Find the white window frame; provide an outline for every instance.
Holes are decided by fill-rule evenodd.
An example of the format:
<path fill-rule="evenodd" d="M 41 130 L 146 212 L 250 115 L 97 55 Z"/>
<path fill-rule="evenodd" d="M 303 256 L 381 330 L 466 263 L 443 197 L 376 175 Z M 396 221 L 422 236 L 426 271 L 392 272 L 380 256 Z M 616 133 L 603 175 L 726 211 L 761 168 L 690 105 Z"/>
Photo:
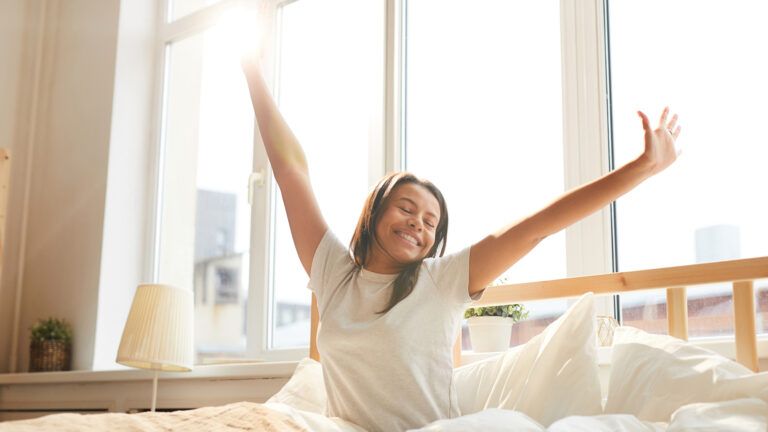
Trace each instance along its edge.
<path fill-rule="evenodd" d="M 563 130 L 565 191 L 609 172 L 608 141 L 608 118 L 603 0 L 587 0 L 576 2 L 560 0 L 563 80 Z M 273 294 L 270 271 L 273 217 L 273 177 L 260 136 L 256 131 L 254 138 L 254 171 L 266 173 L 264 184 L 252 191 L 251 250 L 247 329 L 247 357 L 274 361 L 299 359 L 307 355 L 309 348 L 268 349 L 271 327 Z M 369 185 L 374 184 L 384 173 L 404 166 L 404 132 L 404 12 L 407 0 L 386 0 L 384 43 L 385 69 L 385 90 L 380 101 L 384 114 L 380 125 L 373 126 L 369 162 Z M 149 257 L 150 272 L 156 279 L 159 273 L 158 265 L 162 168 L 163 112 L 167 73 L 167 45 L 203 31 L 216 24 L 226 12 L 243 5 L 253 6 L 256 0 L 224 0 L 171 22 L 167 22 L 168 0 L 160 3 L 157 37 L 156 125 L 154 138 L 155 150 L 152 161 L 154 192 L 150 218 L 153 249 Z M 567 277 L 613 271 L 610 209 L 605 209 L 566 230 Z M 278 88 L 275 73 L 279 52 L 275 42 L 279 28 L 280 8 L 296 0 L 262 0 L 268 3 L 267 11 L 271 17 L 267 34 L 270 39 L 263 60 L 265 79 L 273 89 Z M 613 297 L 604 297 L 597 301 L 597 313 L 614 315 Z"/>
<path fill-rule="evenodd" d="M 611 170 L 609 147 L 609 114 L 608 71 L 606 53 L 606 9 L 604 0 L 588 0 L 577 2 L 561 0 L 561 36 L 563 79 L 563 137 L 565 169 L 565 190 L 569 190 L 600 177 Z M 612 205 L 566 229 L 566 249 L 567 277 L 609 273 L 615 270 L 612 240 Z M 614 316 L 614 296 L 601 296 L 596 298 L 596 314 Z"/>

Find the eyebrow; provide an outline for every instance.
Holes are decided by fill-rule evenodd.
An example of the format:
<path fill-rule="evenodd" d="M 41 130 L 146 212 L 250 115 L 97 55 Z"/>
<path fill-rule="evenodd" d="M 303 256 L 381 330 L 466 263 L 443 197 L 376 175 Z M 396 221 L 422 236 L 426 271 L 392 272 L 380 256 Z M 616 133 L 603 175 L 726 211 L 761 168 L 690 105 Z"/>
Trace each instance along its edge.
<path fill-rule="evenodd" d="M 413 200 L 407 197 L 401 197 L 396 200 L 397 201 L 403 200 L 408 202 L 416 207 L 419 207 L 417 203 Z M 426 211 L 427 215 L 434 217 L 435 219 L 439 219 L 437 216 L 437 215 L 430 211 Z"/>

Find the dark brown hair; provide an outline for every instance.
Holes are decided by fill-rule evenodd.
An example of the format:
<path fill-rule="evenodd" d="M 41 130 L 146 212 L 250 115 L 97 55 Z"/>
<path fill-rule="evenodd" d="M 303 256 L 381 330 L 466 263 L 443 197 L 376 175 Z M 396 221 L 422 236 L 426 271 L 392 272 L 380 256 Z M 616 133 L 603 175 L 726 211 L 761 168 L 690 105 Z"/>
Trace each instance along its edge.
<path fill-rule="evenodd" d="M 412 183 L 426 188 L 438 201 L 440 208 L 440 218 L 435 230 L 435 242 L 425 257 L 443 256 L 446 248 L 448 224 L 448 215 L 446 203 L 442 194 L 434 184 L 426 180 L 421 179 L 409 172 L 395 172 L 383 177 L 368 195 L 349 246 L 356 267 L 353 271 L 359 272 L 363 268 L 375 239 L 376 226 L 384 210 L 387 206 L 391 193 L 400 185 Z M 419 269 L 422 259 L 406 266 L 396 277 L 389 302 L 381 314 L 386 313 L 412 292 L 418 278 Z"/>

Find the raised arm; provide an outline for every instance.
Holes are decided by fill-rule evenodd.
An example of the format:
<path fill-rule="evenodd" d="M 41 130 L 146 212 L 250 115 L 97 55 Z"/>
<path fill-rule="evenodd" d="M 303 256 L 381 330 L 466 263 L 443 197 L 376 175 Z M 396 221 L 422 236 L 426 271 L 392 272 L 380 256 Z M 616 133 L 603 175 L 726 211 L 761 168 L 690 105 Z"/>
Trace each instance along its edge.
<path fill-rule="evenodd" d="M 545 238 L 596 212 L 632 189 L 646 179 L 664 169 L 674 162 L 678 154 L 674 147 L 674 143 L 680 132 L 680 128 L 677 124 L 677 114 L 668 120 L 669 109 L 665 107 L 657 128 L 653 131 L 645 114 L 637 112 L 641 118 L 645 134 L 645 149 L 643 154 L 620 168 L 566 193 L 542 209 L 523 219 L 510 225 L 487 237 L 470 248 L 469 293 L 473 295 L 480 291 L 529 252 Z"/>
<path fill-rule="evenodd" d="M 281 115 L 264 81 L 258 60 L 253 55 L 243 58 L 242 66 L 247 80 L 259 131 L 269 159 L 272 170 L 281 192 L 293 240 L 300 260 L 306 272 L 310 274 L 311 266 L 315 251 L 327 229 L 327 225 L 321 213 L 310 183 L 307 161 L 300 144 Z"/>

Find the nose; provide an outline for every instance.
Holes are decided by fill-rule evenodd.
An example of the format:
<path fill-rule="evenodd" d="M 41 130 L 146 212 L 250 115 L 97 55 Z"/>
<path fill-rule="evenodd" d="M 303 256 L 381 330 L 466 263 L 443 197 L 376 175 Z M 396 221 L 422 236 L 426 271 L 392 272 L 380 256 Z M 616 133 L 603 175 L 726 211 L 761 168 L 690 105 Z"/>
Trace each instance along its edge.
<path fill-rule="evenodd" d="M 419 231 L 421 231 L 423 228 L 422 224 L 418 222 L 419 221 L 415 218 L 411 218 L 410 220 L 409 218 L 408 224 L 410 227 Z"/>

